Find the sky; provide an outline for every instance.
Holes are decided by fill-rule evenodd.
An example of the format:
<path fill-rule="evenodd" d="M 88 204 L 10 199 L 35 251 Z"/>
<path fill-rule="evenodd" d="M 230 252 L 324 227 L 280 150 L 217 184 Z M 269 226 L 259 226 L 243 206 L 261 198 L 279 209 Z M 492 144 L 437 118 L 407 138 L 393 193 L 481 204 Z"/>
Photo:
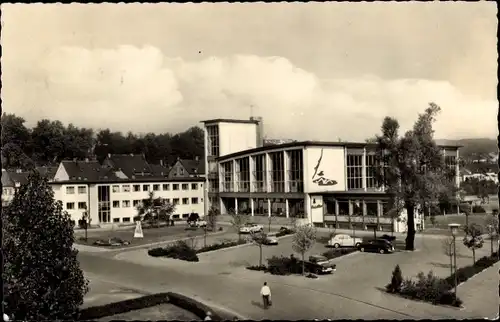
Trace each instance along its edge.
<path fill-rule="evenodd" d="M 497 8 L 495 2 L 475 2 L 282 3 L 212 4 L 2 4 L 2 111 L 23 116 L 30 127 L 42 118 L 57 119 L 63 122 L 97 129 L 110 127 L 113 131 L 153 132 L 157 133 L 182 131 L 206 119 L 263 117 L 265 135 L 269 138 L 288 138 L 302 140 L 338 140 L 361 141 L 378 133 L 385 115 L 397 118 L 403 131 L 410 129 L 419 114 L 433 101 L 443 109 L 435 124 L 435 137 L 450 139 L 485 137 L 494 138 L 497 134 Z"/>

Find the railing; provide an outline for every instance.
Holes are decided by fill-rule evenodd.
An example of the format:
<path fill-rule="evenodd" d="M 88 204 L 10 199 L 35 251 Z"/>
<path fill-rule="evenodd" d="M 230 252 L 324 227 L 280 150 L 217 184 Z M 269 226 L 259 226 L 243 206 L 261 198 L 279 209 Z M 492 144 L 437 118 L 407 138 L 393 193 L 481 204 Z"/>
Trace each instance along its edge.
<path fill-rule="evenodd" d="M 289 192 L 303 192 L 304 186 L 302 181 L 290 181 L 289 183 L 288 181 Z"/>
<path fill-rule="evenodd" d="M 238 182 L 237 184 L 238 188 L 238 192 L 250 192 L 250 183 L 248 182 Z"/>
<path fill-rule="evenodd" d="M 267 192 L 266 185 L 264 181 L 255 181 L 257 182 L 253 182 L 253 188 L 254 192 Z"/>
<path fill-rule="evenodd" d="M 284 182 L 272 182 L 271 185 L 271 192 L 285 192 L 285 186 Z"/>
<path fill-rule="evenodd" d="M 222 190 L 220 191 L 225 192 L 233 192 L 234 190 L 232 182 L 224 182 L 222 185 Z"/>

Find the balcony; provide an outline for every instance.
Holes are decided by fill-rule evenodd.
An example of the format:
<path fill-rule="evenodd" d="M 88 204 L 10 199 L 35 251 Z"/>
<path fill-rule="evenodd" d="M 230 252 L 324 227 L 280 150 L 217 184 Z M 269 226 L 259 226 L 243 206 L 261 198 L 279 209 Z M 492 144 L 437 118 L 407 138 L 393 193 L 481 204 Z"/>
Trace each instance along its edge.
<path fill-rule="evenodd" d="M 288 181 L 289 192 L 295 193 L 299 193 L 304 191 L 303 184 L 303 182 L 301 181 L 290 181 L 289 183 Z"/>
<path fill-rule="evenodd" d="M 271 182 L 271 192 L 274 192 L 281 193 L 285 192 L 285 188 L 284 190 L 285 185 L 284 182 L 280 181 L 282 182 Z"/>
<path fill-rule="evenodd" d="M 266 192 L 266 186 L 264 181 L 255 181 L 257 182 L 253 182 L 253 192 Z"/>
<path fill-rule="evenodd" d="M 234 190 L 232 182 L 224 182 L 223 184 L 222 182 L 222 187 L 221 192 L 234 192 Z"/>
<path fill-rule="evenodd" d="M 248 182 L 237 182 L 238 192 L 250 192 L 250 183 Z"/>

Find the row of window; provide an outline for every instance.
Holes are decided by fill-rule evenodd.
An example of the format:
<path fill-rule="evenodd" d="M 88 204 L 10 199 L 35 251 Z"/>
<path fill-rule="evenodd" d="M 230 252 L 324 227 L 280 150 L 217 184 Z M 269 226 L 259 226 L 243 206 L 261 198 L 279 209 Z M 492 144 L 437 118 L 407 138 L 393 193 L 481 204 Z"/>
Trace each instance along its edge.
<path fill-rule="evenodd" d="M 123 217 L 121 222 L 126 223 L 131 222 L 131 217 Z M 179 214 L 173 214 L 172 217 L 172 219 L 180 219 L 181 217 L 181 215 Z M 182 218 L 185 219 L 189 218 L 190 213 L 185 213 L 187 214 L 182 214 Z M 120 218 L 113 218 L 113 223 L 120 223 Z"/>
<path fill-rule="evenodd" d="M 150 187 L 152 186 L 152 191 L 168 191 L 172 188 L 173 191 L 178 191 L 180 187 L 184 191 L 189 190 L 189 184 L 161 184 L 163 185 L 157 184 L 143 184 L 142 186 L 139 184 L 132 185 L 132 191 L 137 192 L 141 191 L 150 191 Z M 112 185 L 112 193 L 127 192 L 131 192 L 131 185 Z M 87 194 L 87 186 L 78 186 L 78 194 Z M 66 194 L 75 194 L 75 186 L 67 186 L 66 189 Z M 198 190 L 198 183 L 191 183 L 191 190 Z M 172 187 L 169 186 L 172 185 Z"/>
<path fill-rule="evenodd" d="M 113 208 L 120 208 L 127 208 L 131 206 L 131 200 L 124 200 L 120 201 L 116 200 L 112 202 Z M 182 198 L 182 206 L 183 205 L 195 204 L 199 204 L 199 199 L 195 197 L 193 198 Z M 66 202 L 66 210 L 75 210 L 75 202 Z M 86 202 L 78 202 L 77 205 L 79 210 L 87 209 L 87 205 Z M 172 205 L 179 205 L 181 200 L 181 199 L 177 198 L 172 198 Z M 133 200 L 132 204 L 134 208 L 140 204 L 141 200 Z M 166 202 L 170 203 L 170 199 L 166 198 Z"/>

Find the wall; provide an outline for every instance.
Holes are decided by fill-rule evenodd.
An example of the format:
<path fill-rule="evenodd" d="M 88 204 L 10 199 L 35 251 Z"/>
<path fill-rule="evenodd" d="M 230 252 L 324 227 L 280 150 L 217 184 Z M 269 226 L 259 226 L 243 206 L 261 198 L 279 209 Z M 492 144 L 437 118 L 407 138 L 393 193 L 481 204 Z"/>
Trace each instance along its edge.
<path fill-rule="evenodd" d="M 177 161 L 174 165 L 170 171 L 168 176 L 169 178 L 180 177 L 189 177 L 189 175 L 186 170 L 183 166 L 180 161 Z"/>
<path fill-rule="evenodd" d="M 80 202 L 84 202 L 88 209 L 89 206 L 88 196 L 89 190 L 87 184 L 71 184 L 67 185 L 58 183 L 52 183 L 51 185 L 54 192 L 54 198 L 62 202 L 63 211 L 67 211 L 70 215 L 72 220 L 76 222 L 81 219 L 83 213 L 86 209 L 79 209 L 78 204 Z M 67 207 L 67 203 L 74 203 L 74 209 L 68 209 Z M 74 193 L 70 194 L 67 190 L 68 187 L 74 187 Z M 85 187 L 85 193 L 79 193 L 78 187 Z"/>
<path fill-rule="evenodd" d="M 346 173 L 344 153 L 344 147 L 307 147 L 304 151 L 304 189 L 306 193 L 333 191 L 345 191 L 347 187 L 345 181 Z M 317 166 L 317 172 L 314 171 Z"/>
<path fill-rule="evenodd" d="M 219 156 L 222 156 L 246 150 L 253 149 L 257 147 L 257 125 L 250 123 L 219 123 Z"/>

